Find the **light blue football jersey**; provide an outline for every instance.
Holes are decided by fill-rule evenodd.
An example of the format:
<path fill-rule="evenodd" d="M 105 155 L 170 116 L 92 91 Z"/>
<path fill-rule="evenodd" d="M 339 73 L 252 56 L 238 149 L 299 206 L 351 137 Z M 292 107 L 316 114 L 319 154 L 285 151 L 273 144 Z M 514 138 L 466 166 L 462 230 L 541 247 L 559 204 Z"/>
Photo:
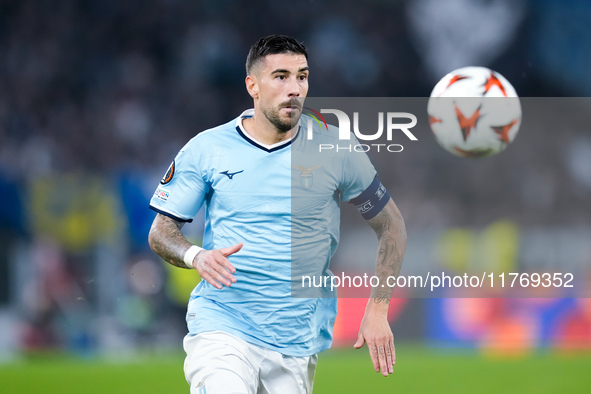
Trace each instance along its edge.
<path fill-rule="evenodd" d="M 308 299 L 306 293 L 292 292 L 301 275 L 331 274 L 328 267 L 339 241 L 340 203 L 360 195 L 373 182 L 376 172 L 366 154 L 361 152 L 319 152 L 319 143 L 338 144 L 338 130 L 332 126 L 322 129 L 302 115 L 298 132 L 292 139 L 269 146 L 256 142 L 243 128 L 241 120 L 254 115 L 252 108 L 230 122 L 198 134 L 181 149 L 151 200 L 150 207 L 156 211 L 180 221 L 191 221 L 205 202 L 206 212 L 203 247 L 209 250 L 223 248 L 242 242 L 243 248 L 228 258 L 235 268 L 237 282 L 220 290 L 202 280 L 191 293 L 187 314 L 188 330 L 192 334 L 216 330 L 224 331 L 250 342 L 292 356 L 308 356 L 330 348 L 332 340 L 332 330 L 336 314 L 336 298 L 316 292 Z M 312 125 L 314 130 L 309 134 L 307 128 Z"/>

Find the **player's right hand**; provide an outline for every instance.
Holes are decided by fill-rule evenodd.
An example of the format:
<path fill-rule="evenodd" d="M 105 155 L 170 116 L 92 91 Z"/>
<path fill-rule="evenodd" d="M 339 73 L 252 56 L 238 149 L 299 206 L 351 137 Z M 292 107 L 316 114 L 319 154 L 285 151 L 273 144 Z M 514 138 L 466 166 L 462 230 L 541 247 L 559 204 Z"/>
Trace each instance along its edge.
<path fill-rule="evenodd" d="M 203 279 L 218 289 L 222 289 L 223 285 L 230 287 L 231 283 L 235 283 L 236 279 L 232 274 L 236 272 L 235 268 L 227 259 L 227 257 L 239 251 L 243 246 L 242 242 L 229 247 L 212 250 L 201 250 L 195 257 L 192 264 L 194 268 L 198 271 L 202 279 Z"/>

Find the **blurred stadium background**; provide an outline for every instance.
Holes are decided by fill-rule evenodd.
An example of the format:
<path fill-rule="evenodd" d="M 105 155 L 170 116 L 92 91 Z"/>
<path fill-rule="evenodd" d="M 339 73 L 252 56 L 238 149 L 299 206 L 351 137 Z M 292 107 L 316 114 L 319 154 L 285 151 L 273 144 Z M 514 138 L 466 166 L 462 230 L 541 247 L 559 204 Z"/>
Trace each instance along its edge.
<path fill-rule="evenodd" d="M 184 312 L 188 295 L 197 278 L 195 272 L 172 269 L 148 249 L 147 234 L 155 213 L 146 208 L 152 193 L 174 155 L 193 134 L 233 118 L 252 103 L 243 86 L 245 57 L 251 43 L 261 36 L 278 32 L 296 36 L 308 46 L 312 71 L 310 95 L 318 97 L 427 97 L 435 83 L 447 72 L 465 65 L 485 65 L 505 75 L 521 97 L 554 97 L 543 112 L 525 118 L 516 142 L 499 156 L 475 162 L 454 158 L 436 145 L 427 129 L 418 134 L 419 142 L 402 153 L 372 157 L 406 220 L 410 240 L 404 269 L 430 261 L 460 271 L 473 264 L 517 272 L 532 269 L 576 270 L 591 279 L 591 137 L 588 119 L 591 93 L 591 3 L 583 0 L 486 0 L 252 1 L 108 0 L 94 1 L 0 0 L 0 393 L 92 391 L 89 381 L 101 392 L 140 392 L 177 392 L 183 392 L 181 339 L 185 331 Z M 563 294 L 553 298 L 401 298 L 392 303 L 391 318 L 399 350 L 397 374 L 385 382 L 365 373 L 371 371 L 367 355 L 338 349 L 353 345 L 365 299 L 340 299 L 334 350 L 321 357 L 316 393 L 353 392 L 390 388 L 414 392 L 589 392 L 591 357 L 591 301 L 580 294 Z M 335 268 L 353 273 L 373 258 L 372 234 L 361 220 L 346 206 L 341 244 Z M 189 237 L 200 243 L 200 219 L 186 229 Z M 370 251 L 358 246 L 366 239 Z"/>

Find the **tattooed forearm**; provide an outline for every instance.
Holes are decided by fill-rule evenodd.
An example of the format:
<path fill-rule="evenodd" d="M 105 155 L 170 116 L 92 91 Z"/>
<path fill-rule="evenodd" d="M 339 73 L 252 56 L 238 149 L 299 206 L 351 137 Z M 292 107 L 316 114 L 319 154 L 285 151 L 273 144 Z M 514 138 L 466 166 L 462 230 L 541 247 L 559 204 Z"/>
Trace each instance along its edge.
<path fill-rule="evenodd" d="M 370 225 L 374 230 L 378 238 L 378 253 L 376 263 L 376 276 L 380 279 L 380 283 L 385 284 L 389 276 L 397 276 L 401 268 L 406 246 L 406 242 L 407 236 L 404 221 L 400 212 L 392 200 L 390 200 L 384 209 L 375 217 L 368 221 Z M 371 296 L 375 303 L 389 303 L 392 292 L 391 288 L 375 287 L 372 291 Z"/>
<path fill-rule="evenodd" d="M 150 246 L 154 252 L 160 256 L 166 261 L 175 266 L 183 268 L 187 268 L 183 261 L 184 254 L 191 245 L 186 239 L 180 231 L 184 224 L 161 214 L 158 214 L 153 223 L 148 238 Z"/>
<path fill-rule="evenodd" d="M 391 299 L 391 296 L 388 294 L 372 294 L 372 296 L 374 303 L 382 303 L 389 304 Z"/>

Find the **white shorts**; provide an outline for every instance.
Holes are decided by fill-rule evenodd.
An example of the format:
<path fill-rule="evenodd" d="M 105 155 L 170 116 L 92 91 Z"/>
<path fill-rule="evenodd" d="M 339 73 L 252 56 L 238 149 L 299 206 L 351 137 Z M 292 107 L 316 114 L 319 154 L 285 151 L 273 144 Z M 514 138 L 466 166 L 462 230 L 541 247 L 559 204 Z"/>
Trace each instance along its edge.
<path fill-rule="evenodd" d="M 190 386 L 190 394 L 307 394 L 312 393 L 313 382 L 317 360 L 317 355 L 302 357 L 286 356 L 276 351 L 251 344 L 233 335 L 219 331 L 215 331 L 192 335 L 187 335 L 184 339 L 184 348 L 187 355 L 184 365 L 185 376 Z"/>

